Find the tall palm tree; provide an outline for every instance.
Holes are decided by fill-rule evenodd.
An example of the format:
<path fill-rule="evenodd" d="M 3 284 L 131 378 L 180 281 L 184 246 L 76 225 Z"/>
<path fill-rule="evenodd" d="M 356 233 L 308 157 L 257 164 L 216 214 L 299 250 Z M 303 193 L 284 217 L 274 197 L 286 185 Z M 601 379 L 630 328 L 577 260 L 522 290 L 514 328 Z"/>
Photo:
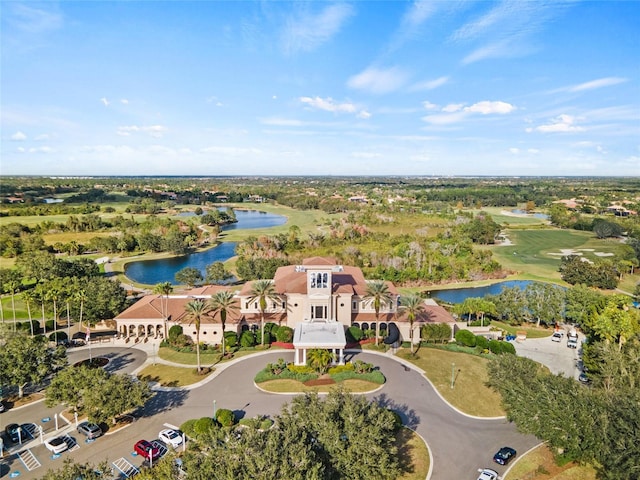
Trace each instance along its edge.
<path fill-rule="evenodd" d="M 34 331 L 31 310 L 31 303 L 35 302 L 36 298 L 34 292 L 31 290 L 25 290 L 22 295 L 27 308 L 28 315 L 30 326 L 31 336 L 34 336 Z"/>
<path fill-rule="evenodd" d="M 392 301 L 392 295 L 386 282 L 382 280 L 367 282 L 367 286 L 364 299 L 370 302 L 374 307 L 376 319 L 376 335 L 375 344 L 378 345 L 379 329 L 379 313 L 382 307 L 390 305 Z"/>
<path fill-rule="evenodd" d="M 162 313 L 164 325 L 164 338 L 167 339 L 168 337 L 167 329 L 168 311 L 168 298 L 169 294 L 173 292 L 173 285 L 169 281 L 159 283 L 154 286 L 154 293 L 160 294 L 165 296 L 161 297 L 161 303 Z M 164 298 L 164 302 L 162 299 Z"/>
<path fill-rule="evenodd" d="M 325 374 L 329 366 L 334 358 L 334 354 L 328 350 L 324 349 L 312 349 L 307 352 L 307 361 L 308 365 L 320 374 Z"/>
<path fill-rule="evenodd" d="M 410 324 L 410 350 L 412 355 L 414 352 L 414 344 L 413 340 L 414 332 L 414 322 L 416 318 L 424 309 L 424 299 L 419 295 L 414 293 L 401 298 L 401 304 L 400 308 L 406 313 Z"/>
<path fill-rule="evenodd" d="M 196 343 L 197 365 L 197 371 L 200 372 L 201 368 L 200 359 L 199 336 L 202 319 L 210 313 L 211 309 L 208 303 L 201 299 L 196 299 L 186 304 L 186 315 L 194 322 L 196 329 Z"/>
<path fill-rule="evenodd" d="M 82 325 L 83 317 L 84 305 L 87 300 L 87 296 L 85 290 L 81 288 L 76 288 L 74 295 L 74 300 L 79 302 L 79 331 L 82 331 L 83 326 Z"/>
<path fill-rule="evenodd" d="M 16 278 L 11 278 L 6 282 L 5 282 L 3 286 L 5 290 L 7 290 L 11 295 L 11 301 L 13 313 L 14 333 L 17 329 L 17 326 L 15 304 L 15 293 L 20 288 L 21 282 Z"/>
<path fill-rule="evenodd" d="M 234 293 L 227 290 L 222 290 L 217 292 L 211 297 L 210 304 L 215 313 L 219 313 L 222 326 L 222 354 L 225 355 L 225 329 L 227 314 L 238 309 L 238 305 L 235 299 Z"/>
<path fill-rule="evenodd" d="M 261 345 L 264 345 L 264 314 L 267 308 L 267 301 L 279 302 L 280 299 L 275 290 L 275 287 L 271 280 L 267 279 L 260 279 L 252 283 L 250 296 L 248 300 L 249 302 L 258 301 L 258 305 L 261 315 Z"/>

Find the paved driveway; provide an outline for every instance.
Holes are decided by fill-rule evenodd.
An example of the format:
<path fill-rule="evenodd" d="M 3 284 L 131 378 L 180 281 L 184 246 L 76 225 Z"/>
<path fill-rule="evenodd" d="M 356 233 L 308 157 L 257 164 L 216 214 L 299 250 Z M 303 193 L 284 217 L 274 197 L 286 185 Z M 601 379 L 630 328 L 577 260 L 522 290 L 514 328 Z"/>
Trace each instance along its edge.
<path fill-rule="evenodd" d="M 412 369 L 406 369 L 394 359 L 387 356 L 360 352 L 356 357 L 379 366 L 388 381 L 381 389 L 368 396 L 400 412 L 406 424 L 425 438 L 432 452 L 433 480 L 460 480 L 477 478 L 477 468 L 489 466 L 502 473 L 506 468 L 492 465 L 491 459 L 494 452 L 504 445 L 512 446 L 521 453 L 540 442 L 535 437 L 519 434 L 514 426 L 503 419 L 486 420 L 471 418 L 459 413 L 441 399 L 423 375 Z M 222 370 L 210 381 L 196 388 L 161 391 L 146 405 L 141 417 L 131 426 L 113 434 L 105 436 L 90 444 L 79 441 L 80 448 L 73 452 L 63 454 L 61 458 L 70 455 L 78 462 L 97 462 L 106 459 L 112 462 L 122 458 L 135 465 L 141 465 L 140 459 L 132 455 L 133 444 L 140 439 L 154 440 L 165 423 L 179 425 L 189 419 L 213 415 L 214 400 L 217 408 L 227 408 L 235 411 L 238 417 L 252 417 L 256 415 L 276 415 L 281 411 L 283 404 L 290 401 L 293 395 L 268 394 L 257 389 L 253 383 L 253 376 L 268 362 L 275 362 L 279 357 L 292 362 L 292 352 L 279 351 L 246 358 Z M 60 466 L 60 459 L 52 459 L 36 439 L 30 443 L 36 455 L 40 457 L 42 466 L 29 473 L 18 458 L 12 457 L 10 471 L 20 470 L 24 479 L 39 478 L 48 467 Z M 44 411 L 44 404 L 36 404 L 8 414 L 14 415 L 20 412 L 20 422 L 37 421 L 51 411 Z M 123 349 L 119 355 L 135 355 L 132 349 Z M 137 362 L 122 362 L 129 369 Z M 71 425 L 66 429 L 73 433 L 75 426 Z"/>
<path fill-rule="evenodd" d="M 532 339 L 527 339 L 521 342 L 513 342 L 516 349 L 517 355 L 530 358 L 548 367 L 553 374 L 561 374 L 564 376 L 577 379 L 580 373 L 580 371 L 577 365 L 580 359 L 581 351 L 580 345 L 584 339 L 584 335 L 579 333 L 578 345 L 579 349 L 567 348 L 566 333 L 561 342 L 552 342 L 551 337 Z"/>

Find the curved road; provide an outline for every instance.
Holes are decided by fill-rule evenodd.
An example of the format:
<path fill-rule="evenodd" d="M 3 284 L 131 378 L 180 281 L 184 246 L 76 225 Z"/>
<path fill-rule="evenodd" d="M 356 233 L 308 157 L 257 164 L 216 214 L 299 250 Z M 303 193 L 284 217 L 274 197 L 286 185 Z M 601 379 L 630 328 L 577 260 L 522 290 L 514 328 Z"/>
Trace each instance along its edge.
<path fill-rule="evenodd" d="M 442 400 L 428 381 L 420 372 L 405 368 L 401 363 L 387 356 L 359 352 L 356 357 L 379 366 L 388 381 L 379 391 L 367 396 L 399 412 L 405 424 L 418 432 L 427 441 L 432 453 L 432 480 L 460 480 L 477 478 L 477 468 L 490 467 L 502 473 L 507 469 L 493 464 L 492 456 L 501 446 L 508 445 L 523 453 L 540 442 L 536 438 L 518 433 L 514 425 L 503 419 L 476 419 L 461 414 Z M 140 461 L 131 456 L 132 446 L 140 438 L 155 439 L 166 422 L 177 426 L 189 419 L 212 415 L 214 406 L 233 410 L 238 417 L 252 417 L 258 415 L 276 415 L 294 395 L 269 394 L 258 390 L 253 383 L 253 376 L 267 364 L 281 358 L 293 362 L 293 352 L 278 351 L 244 358 L 219 370 L 210 380 L 195 388 L 187 389 L 166 389 L 158 392 L 146 405 L 140 417 L 133 426 L 106 436 L 87 446 L 80 442 L 81 448 L 72 454 L 76 461 L 95 463 L 105 458 L 111 461 L 121 457 L 139 466 Z M 110 357 L 112 368 L 131 373 L 146 361 L 146 352 L 134 348 L 92 348 L 92 355 Z M 46 407 L 41 403 L 14 412 L 20 415 L 11 421 L 28 422 L 27 416 L 39 418 L 47 413 L 38 411 Z M 69 351 L 70 363 L 90 357 L 87 348 Z M 45 469 L 38 468 L 37 476 L 41 476 L 47 468 L 56 468 L 55 464 L 47 465 L 46 458 L 42 462 Z M 22 478 L 37 478 L 33 472 L 25 472 Z M 37 445 L 34 451 L 47 453 L 43 446 Z M 68 429 L 77 437 L 71 424 Z M 21 466 L 18 461 L 14 466 Z"/>

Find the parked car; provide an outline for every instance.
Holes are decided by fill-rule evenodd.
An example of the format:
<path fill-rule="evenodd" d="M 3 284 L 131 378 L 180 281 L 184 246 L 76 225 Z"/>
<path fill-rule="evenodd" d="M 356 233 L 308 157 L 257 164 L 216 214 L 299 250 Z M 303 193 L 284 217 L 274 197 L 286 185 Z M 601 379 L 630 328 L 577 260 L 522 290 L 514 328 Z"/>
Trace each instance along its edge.
<path fill-rule="evenodd" d="M 0 401 L 0 413 L 4 412 L 5 410 L 5 409 L 4 405 L 2 401 Z"/>
<path fill-rule="evenodd" d="M 493 457 L 493 461 L 501 465 L 507 465 L 517 453 L 515 449 L 510 447 L 506 446 L 500 449 Z"/>
<path fill-rule="evenodd" d="M 587 373 L 581 372 L 578 378 L 579 382 L 584 383 L 582 384 L 587 384 L 591 382 L 590 378 L 585 374 Z"/>
<path fill-rule="evenodd" d="M 5 432 L 7 436 L 13 443 L 17 443 L 24 439 L 24 433 L 20 425 L 15 423 L 11 423 L 6 426 Z"/>
<path fill-rule="evenodd" d="M 175 448 L 182 444 L 183 440 L 181 433 L 176 430 L 172 429 L 165 429 L 159 432 L 159 439 L 167 445 L 171 446 Z"/>
<path fill-rule="evenodd" d="M 500 477 L 499 476 L 497 472 L 491 469 L 486 468 L 484 469 L 479 470 L 480 474 L 477 478 L 477 480 L 496 480 Z"/>
<path fill-rule="evenodd" d="M 97 425 L 93 423 L 87 422 L 83 422 L 78 425 L 77 429 L 78 433 L 85 435 L 89 439 L 95 439 L 99 437 L 103 434 L 102 429 Z"/>
<path fill-rule="evenodd" d="M 551 337 L 551 340 L 555 342 L 561 342 L 561 341 L 563 337 L 563 333 L 559 331 L 557 331 L 553 333 Z"/>
<path fill-rule="evenodd" d="M 63 437 L 56 437 L 48 439 L 44 442 L 46 448 L 54 454 L 59 454 L 63 452 L 68 449 L 68 445 Z"/>
<path fill-rule="evenodd" d="M 146 440 L 139 440 L 134 446 L 134 451 L 139 455 L 143 457 L 147 460 L 156 460 L 160 455 L 160 450 L 155 446 Z"/>

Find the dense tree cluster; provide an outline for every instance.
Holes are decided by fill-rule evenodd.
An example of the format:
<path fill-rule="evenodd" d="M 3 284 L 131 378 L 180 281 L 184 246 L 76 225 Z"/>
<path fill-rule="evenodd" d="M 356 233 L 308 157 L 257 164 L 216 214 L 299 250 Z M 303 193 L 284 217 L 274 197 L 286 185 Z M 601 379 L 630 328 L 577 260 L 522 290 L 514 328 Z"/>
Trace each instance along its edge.
<path fill-rule="evenodd" d="M 602 261 L 596 264 L 584 261 L 581 256 L 573 255 L 562 257 L 559 269 L 562 279 L 571 285 L 580 284 L 603 289 L 615 289 L 619 280 L 619 273 L 615 266 L 611 263 L 606 261 Z"/>
<path fill-rule="evenodd" d="M 628 354 L 636 366 L 626 374 L 628 380 L 619 382 L 616 389 L 605 389 L 598 386 L 589 389 L 572 379 L 548 374 L 542 366 L 524 357 L 499 356 L 492 360 L 489 366 L 490 384 L 500 392 L 510 420 L 515 422 L 521 432 L 533 434 L 547 442 L 559 454 L 567 458 L 596 465 L 599 478 L 614 480 L 632 480 L 640 477 L 640 464 L 637 460 L 640 456 L 640 399 L 638 359 L 640 352 L 640 342 L 636 341 L 627 347 L 634 352 Z"/>
<path fill-rule="evenodd" d="M 263 429 L 261 420 L 246 422 L 244 426 L 227 428 L 210 426 L 202 431 L 206 433 L 197 437 L 197 448 L 189 450 L 183 457 L 183 465 L 189 479 L 228 480 L 247 478 L 270 480 L 275 478 L 307 480 L 316 480 L 340 478 L 354 480 L 380 480 L 397 478 L 402 471 L 399 463 L 395 442 L 398 425 L 395 414 L 362 396 L 352 395 L 335 389 L 324 399 L 313 393 L 297 397 L 289 404 L 283 407 L 281 414 L 276 417 L 272 428 Z M 169 472 L 162 469 L 153 471 L 154 480 L 173 480 L 169 467 L 164 466 Z"/>

